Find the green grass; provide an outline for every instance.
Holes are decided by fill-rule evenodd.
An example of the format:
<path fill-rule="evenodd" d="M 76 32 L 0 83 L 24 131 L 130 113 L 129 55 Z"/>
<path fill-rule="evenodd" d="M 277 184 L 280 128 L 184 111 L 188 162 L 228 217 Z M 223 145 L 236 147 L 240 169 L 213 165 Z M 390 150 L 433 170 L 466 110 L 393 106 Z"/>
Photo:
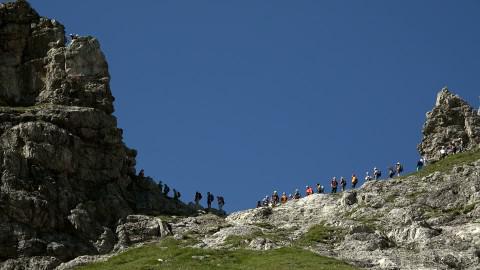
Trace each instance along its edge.
<path fill-rule="evenodd" d="M 433 208 L 427 211 L 425 211 L 424 216 L 428 218 L 434 218 L 446 215 L 449 215 L 458 216 L 462 214 L 467 214 L 474 210 L 476 206 L 476 202 L 471 204 L 465 205 L 463 207 L 459 207 L 446 209 Z"/>
<path fill-rule="evenodd" d="M 313 245 L 319 243 L 328 244 L 332 244 L 341 241 L 345 236 L 345 230 L 337 228 L 328 226 L 323 224 L 318 224 L 311 227 L 307 233 L 306 233 L 298 240 L 296 244 L 303 246 Z"/>
<path fill-rule="evenodd" d="M 0 111 L 14 111 L 23 113 L 28 111 L 35 110 L 36 110 L 47 107 L 49 105 L 47 104 L 37 104 L 39 105 L 26 106 L 28 107 L 22 106 L 1 106 L 0 104 Z"/>
<path fill-rule="evenodd" d="M 273 224 L 267 223 L 253 223 L 255 224 L 251 224 L 261 228 L 263 228 L 268 230 L 275 229 L 275 226 L 271 225 Z"/>
<path fill-rule="evenodd" d="M 112 270 L 175 269 L 189 270 L 232 269 L 238 270 L 257 269 L 271 270 L 296 269 L 307 269 L 328 270 L 333 269 L 342 270 L 359 269 L 334 259 L 320 256 L 300 248 L 284 248 L 268 251 L 232 250 L 216 250 L 189 248 L 180 246 L 178 242 L 171 239 L 167 239 L 157 244 L 131 249 L 102 263 L 96 263 L 77 268 L 79 270 Z M 202 260 L 191 256 L 203 256 Z M 164 262 L 159 262 L 160 258 Z"/>
<path fill-rule="evenodd" d="M 476 161 L 480 159 L 480 150 L 474 150 L 476 151 L 471 151 L 457 154 L 448 156 L 446 158 L 424 167 L 423 169 L 417 172 L 407 175 L 408 176 L 414 175 L 419 177 L 423 177 L 435 172 L 448 172 L 455 166 Z"/>

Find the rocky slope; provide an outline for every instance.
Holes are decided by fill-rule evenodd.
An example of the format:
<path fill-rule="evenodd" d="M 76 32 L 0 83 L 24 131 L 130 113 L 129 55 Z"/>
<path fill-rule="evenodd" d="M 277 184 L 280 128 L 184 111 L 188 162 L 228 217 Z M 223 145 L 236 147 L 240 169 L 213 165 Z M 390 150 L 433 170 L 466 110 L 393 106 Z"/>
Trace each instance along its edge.
<path fill-rule="evenodd" d="M 223 249 L 235 249 L 242 248 L 258 250 L 266 250 L 291 246 L 300 246 L 318 254 L 336 258 L 366 269 L 409 269 L 414 270 L 463 269 L 480 270 L 480 151 L 451 157 L 418 174 L 386 181 L 382 180 L 364 183 L 361 188 L 335 195 L 327 194 L 315 194 L 298 200 L 294 200 L 278 207 L 263 207 L 234 213 L 223 219 L 212 216 L 189 217 L 173 223 L 172 228 L 175 238 L 193 240 L 193 246 L 200 248 Z"/>
<path fill-rule="evenodd" d="M 191 213 L 191 209 L 162 195 L 156 184 L 151 179 L 135 177 L 135 161 L 136 151 L 125 146 L 122 140 L 122 130 L 118 128 L 113 112 L 113 98 L 109 86 L 110 77 L 107 63 L 97 40 L 91 37 L 80 37 L 67 45 L 63 26 L 59 22 L 39 16 L 26 1 L 18 1 L 0 5 L 0 106 L 0 216 L 0 269 L 50 269 L 66 261 L 85 254 L 103 254 L 137 241 L 135 228 L 142 231 L 142 235 L 155 237 L 169 232 L 161 221 L 146 220 L 131 214 L 142 213 Z"/>

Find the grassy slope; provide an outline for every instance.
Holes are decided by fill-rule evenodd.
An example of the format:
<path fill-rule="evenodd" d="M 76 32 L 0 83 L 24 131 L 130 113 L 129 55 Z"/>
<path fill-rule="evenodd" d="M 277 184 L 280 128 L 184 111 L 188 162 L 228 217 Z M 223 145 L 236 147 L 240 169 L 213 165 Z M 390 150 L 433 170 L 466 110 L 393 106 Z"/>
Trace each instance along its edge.
<path fill-rule="evenodd" d="M 461 153 L 449 156 L 439 161 L 429 165 L 424 168 L 418 172 L 413 173 L 406 176 L 414 175 L 419 177 L 423 177 L 428 175 L 434 172 L 441 172 L 445 173 L 450 171 L 454 166 L 472 162 L 476 161 L 480 159 L 480 150 L 476 150 L 474 151 Z"/>
<path fill-rule="evenodd" d="M 197 270 L 208 269 L 262 269 L 266 270 L 271 269 L 279 270 L 286 269 L 308 269 L 327 270 L 334 269 L 343 270 L 358 269 L 337 260 L 316 255 L 314 253 L 298 248 L 283 248 L 275 250 L 265 251 L 255 251 L 240 249 L 234 251 L 224 250 L 199 249 L 186 247 L 182 247 L 177 241 L 170 239 L 166 239 L 158 243 L 133 249 L 112 258 L 106 262 L 93 264 L 77 268 L 82 270 L 113 269 L 117 270 L 156 269 L 182 269 L 186 270 L 193 269 Z M 191 256 L 206 256 L 202 259 L 194 258 Z M 164 262 L 159 262 L 160 258 Z"/>

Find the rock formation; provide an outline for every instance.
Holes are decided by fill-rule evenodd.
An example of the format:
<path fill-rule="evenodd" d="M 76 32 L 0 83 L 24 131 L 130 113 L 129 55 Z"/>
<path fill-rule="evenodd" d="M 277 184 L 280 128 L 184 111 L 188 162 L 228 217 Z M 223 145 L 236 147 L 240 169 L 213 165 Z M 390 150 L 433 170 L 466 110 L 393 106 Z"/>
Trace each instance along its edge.
<path fill-rule="evenodd" d="M 109 85 L 110 78 L 107 63 L 97 40 L 91 37 L 79 37 L 67 45 L 63 26 L 59 22 L 39 16 L 26 1 L 17 1 L 12 3 L 0 4 L 0 106 L 0 230 L 0 269 L 50 269 L 62 262 L 86 254 L 103 254 L 136 240 L 135 231 L 126 228 L 151 229 L 146 235 L 160 236 L 167 232 L 161 221 L 145 222 L 131 215 L 137 213 L 187 213 L 192 210 L 179 202 L 175 202 L 163 196 L 153 180 L 135 176 L 135 163 L 136 151 L 125 146 L 122 140 L 122 130 L 118 128 L 113 112 L 113 98 Z"/>
<path fill-rule="evenodd" d="M 421 155 L 430 161 L 434 161 L 439 160 L 441 156 L 440 152 L 441 146 L 446 147 L 455 141 L 457 141 L 463 149 L 468 150 L 477 147 L 480 143 L 480 117 L 474 109 L 457 95 L 452 94 L 447 88 L 443 88 L 438 94 L 435 106 L 432 111 L 427 113 L 427 119 L 423 128 L 423 133 L 424 137 L 418 148 Z"/>

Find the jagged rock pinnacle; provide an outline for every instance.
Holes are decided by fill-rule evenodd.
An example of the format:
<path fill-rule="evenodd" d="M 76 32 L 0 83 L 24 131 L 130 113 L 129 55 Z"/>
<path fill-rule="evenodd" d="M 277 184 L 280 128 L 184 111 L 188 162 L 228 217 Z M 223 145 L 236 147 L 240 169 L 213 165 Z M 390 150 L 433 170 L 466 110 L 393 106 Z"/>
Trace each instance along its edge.
<path fill-rule="evenodd" d="M 446 86 L 437 95 L 435 106 L 431 111 L 427 113 L 427 118 L 423 128 L 423 138 L 421 143 L 418 147 L 420 154 L 430 161 L 438 160 L 441 156 L 440 152 L 441 146 L 446 147 L 455 141 L 461 142 L 461 147 L 466 150 L 476 147 L 480 144 L 480 118 L 474 109 L 470 105 L 457 95 L 451 93 Z"/>

